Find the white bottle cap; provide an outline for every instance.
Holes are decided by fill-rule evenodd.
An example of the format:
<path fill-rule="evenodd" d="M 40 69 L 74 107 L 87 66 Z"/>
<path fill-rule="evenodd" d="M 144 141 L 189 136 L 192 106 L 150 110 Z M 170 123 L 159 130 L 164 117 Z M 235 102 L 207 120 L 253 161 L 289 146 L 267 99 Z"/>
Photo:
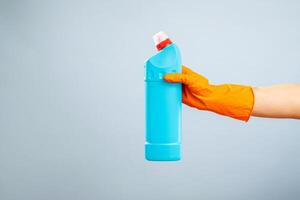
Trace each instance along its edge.
<path fill-rule="evenodd" d="M 157 33 L 153 36 L 153 40 L 156 46 L 157 45 L 161 43 L 161 42 L 169 38 L 168 37 L 163 31 L 161 31 Z"/>

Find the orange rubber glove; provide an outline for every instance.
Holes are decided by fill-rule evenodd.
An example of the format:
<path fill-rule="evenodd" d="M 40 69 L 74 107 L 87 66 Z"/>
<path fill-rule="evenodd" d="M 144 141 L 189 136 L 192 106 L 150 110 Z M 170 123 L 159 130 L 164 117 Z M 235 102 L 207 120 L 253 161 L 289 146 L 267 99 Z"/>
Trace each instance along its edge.
<path fill-rule="evenodd" d="M 227 116 L 244 121 L 248 121 L 252 112 L 254 104 L 254 96 L 252 88 L 249 86 L 245 86 L 233 84 L 211 85 L 206 78 L 201 75 L 194 72 L 190 69 L 184 66 L 182 68 L 182 73 L 178 73 L 168 74 L 163 77 L 167 82 L 176 83 L 183 83 L 182 88 L 182 97 L 183 103 L 201 110 L 205 110 L 212 111 L 219 114 Z"/>

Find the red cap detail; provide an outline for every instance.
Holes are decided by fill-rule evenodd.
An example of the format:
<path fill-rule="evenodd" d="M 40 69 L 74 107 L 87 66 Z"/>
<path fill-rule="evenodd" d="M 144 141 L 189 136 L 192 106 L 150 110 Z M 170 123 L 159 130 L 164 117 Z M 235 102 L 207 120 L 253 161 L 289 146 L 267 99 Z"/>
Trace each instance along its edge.
<path fill-rule="evenodd" d="M 166 47 L 167 45 L 172 44 L 172 41 L 168 38 L 164 40 L 158 44 L 156 46 L 157 49 L 160 50 Z"/>

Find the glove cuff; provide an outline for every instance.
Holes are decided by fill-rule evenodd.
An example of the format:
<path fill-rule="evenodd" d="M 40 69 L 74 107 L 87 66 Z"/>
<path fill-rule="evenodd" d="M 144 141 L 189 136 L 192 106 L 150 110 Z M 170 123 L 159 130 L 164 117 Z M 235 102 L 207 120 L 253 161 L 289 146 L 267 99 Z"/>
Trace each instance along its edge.
<path fill-rule="evenodd" d="M 212 92 L 213 95 L 208 97 L 204 100 L 206 105 L 208 111 L 209 110 L 215 112 L 219 114 L 231 117 L 235 119 L 241 120 L 247 122 L 250 118 L 253 111 L 254 103 L 254 95 L 252 87 L 232 84 L 225 84 L 221 85 L 214 86 L 214 90 L 216 90 Z"/>

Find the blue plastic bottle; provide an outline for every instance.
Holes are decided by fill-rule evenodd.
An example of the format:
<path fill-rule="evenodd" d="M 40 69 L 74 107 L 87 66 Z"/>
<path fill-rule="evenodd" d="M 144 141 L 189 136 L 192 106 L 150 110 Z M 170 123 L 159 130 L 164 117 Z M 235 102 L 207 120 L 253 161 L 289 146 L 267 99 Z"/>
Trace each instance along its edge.
<path fill-rule="evenodd" d="M 178 47 L 162 32 L 158 32 L 153 38 L 159 51 L 157 54 L 148 59 L 145 63 L 145 83 L 146 129 L 145 158 L 151 161 L 175 161 L 181 159 L 181 108 L 182 106 L 181 83 L 169 83 L 163 80 L 163 76 L 168 73 L 181 72 L 181 66 L 182 66 L 180 53 Z"/>

